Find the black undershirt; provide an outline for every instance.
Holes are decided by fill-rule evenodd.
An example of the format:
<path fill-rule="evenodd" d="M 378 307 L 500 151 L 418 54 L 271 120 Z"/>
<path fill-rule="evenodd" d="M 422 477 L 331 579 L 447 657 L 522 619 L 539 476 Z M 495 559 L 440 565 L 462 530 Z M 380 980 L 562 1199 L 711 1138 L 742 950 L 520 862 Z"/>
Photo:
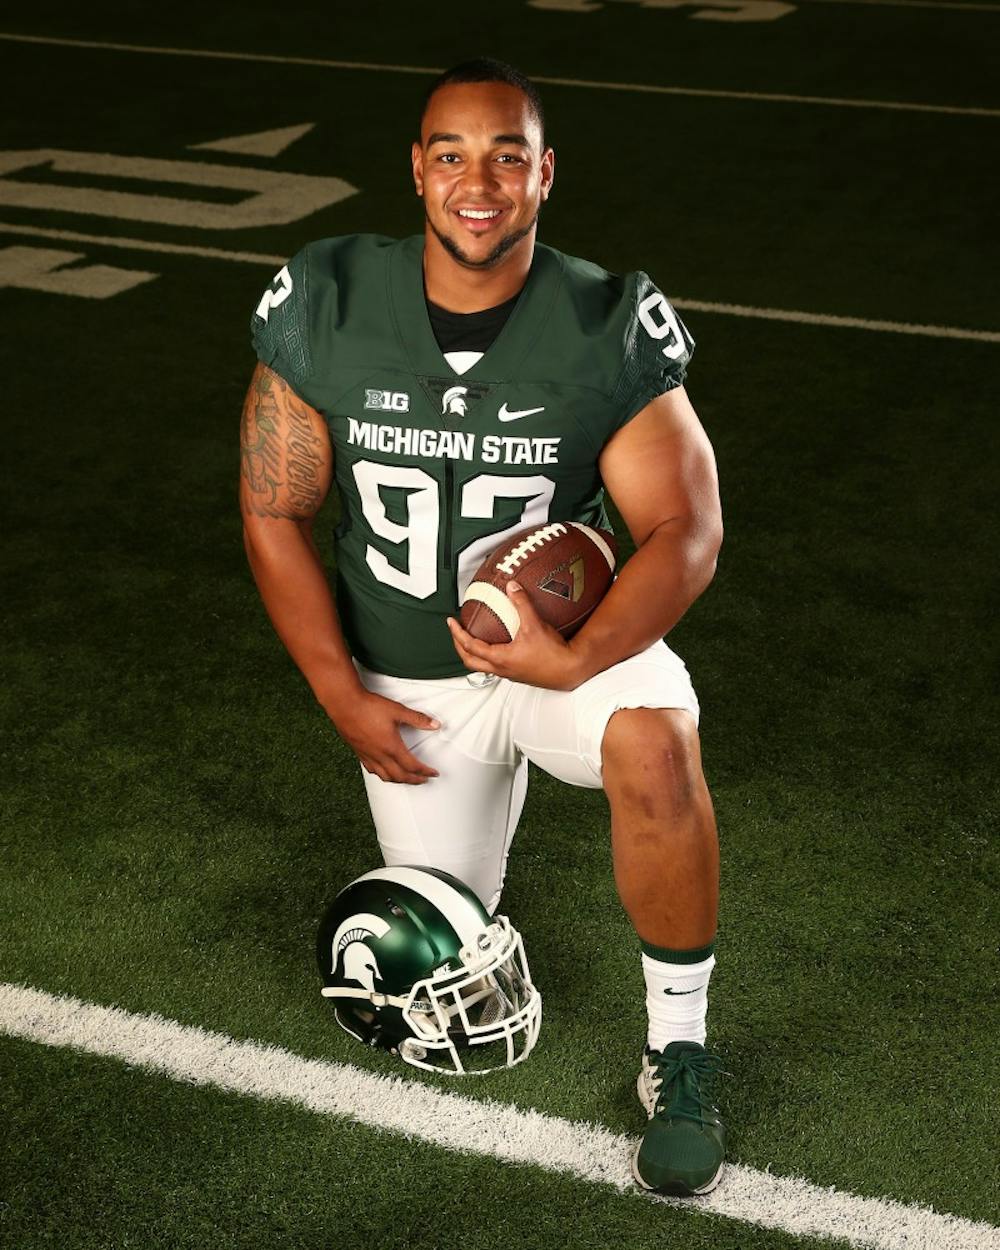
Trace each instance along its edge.
<path fill-rule="evenodd" d="M 476 351 L 485 353 L 497 338 L 519 298 L 519 293 L 507 301 L 488 309 L 470 313 L 458 313 L 447 310 L 427 300 L 427 307 L 431 326 L 438 344 L 443 353 L 458 351 Z"/>

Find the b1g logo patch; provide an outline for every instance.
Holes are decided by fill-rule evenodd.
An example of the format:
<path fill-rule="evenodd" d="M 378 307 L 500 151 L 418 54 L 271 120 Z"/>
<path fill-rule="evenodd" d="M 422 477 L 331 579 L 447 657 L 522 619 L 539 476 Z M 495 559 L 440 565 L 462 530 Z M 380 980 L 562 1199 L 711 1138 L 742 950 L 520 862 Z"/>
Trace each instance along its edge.
<path fill-rule="evenodd" d="M 409 411 L 410 398 L 408 393 L 366 389 L 364 408 L 368 410 L 375 410 L 398 413 L 405 413 Z"/>

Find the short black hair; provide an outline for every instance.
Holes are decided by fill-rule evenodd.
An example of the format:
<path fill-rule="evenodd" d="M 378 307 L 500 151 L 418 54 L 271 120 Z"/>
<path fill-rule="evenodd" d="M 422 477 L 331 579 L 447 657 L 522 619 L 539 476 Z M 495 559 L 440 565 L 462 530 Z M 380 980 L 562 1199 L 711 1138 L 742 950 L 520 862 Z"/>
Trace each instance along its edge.
<path fill-rule="evenodd" d="M 539 126 L 543 149 L 545 145 L 545 131 L 544 112 L 540 93 L 534 82 L 508 63 L 490 57 L 480 57 L 463 62 L 441 73 L 432 83 L 425 94 L 420 113 L 421 126 L 431 98 L 436 91 L 449 84 L 491 82 L 501 82 L 516 88 L 526 96 L 532 113 Z"/>

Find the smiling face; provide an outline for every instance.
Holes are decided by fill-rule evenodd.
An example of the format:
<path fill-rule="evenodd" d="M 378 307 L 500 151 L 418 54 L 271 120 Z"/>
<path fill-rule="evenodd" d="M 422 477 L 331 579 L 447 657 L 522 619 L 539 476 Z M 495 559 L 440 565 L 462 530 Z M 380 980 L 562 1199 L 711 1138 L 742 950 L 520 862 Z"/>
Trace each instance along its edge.
<path fill-rule="evenodd" d="M 496 268 L 510 255 L 531 255 L 540 204 L 547 198 L 553 182 L 554 158 L 551 148 L 543 149 L 540 125 L 524 92 L 503 82 L 449 83 L 432 94 L 421 124 L 421 141 L 412 148 L 413 173 L 417 194 L 423 197 L 427 222 L 434 238 L 454 261 L 465 268 L 479 270 Z"/>

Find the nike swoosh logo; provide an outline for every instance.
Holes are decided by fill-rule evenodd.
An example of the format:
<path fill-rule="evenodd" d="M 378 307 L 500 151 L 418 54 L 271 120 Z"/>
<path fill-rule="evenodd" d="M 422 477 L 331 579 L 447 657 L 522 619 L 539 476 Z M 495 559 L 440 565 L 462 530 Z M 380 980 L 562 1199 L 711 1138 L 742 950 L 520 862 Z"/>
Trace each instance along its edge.
<path fill-rule="evenodd" d="M 497 414 L 500 421 L 512 421 L 523 417 L 540 413 L 545 411 L 544 406 L 525 410 L 509 411 L 505 401 Z"/>
<path fill-rule="evenodd" d="M 687 991 L 676 991 L 666 987 L 663 992 L 668 995 L 675 996 L 690 994 L 696 992 L 700 987 L 695 987 L 697 988 Z"/>

